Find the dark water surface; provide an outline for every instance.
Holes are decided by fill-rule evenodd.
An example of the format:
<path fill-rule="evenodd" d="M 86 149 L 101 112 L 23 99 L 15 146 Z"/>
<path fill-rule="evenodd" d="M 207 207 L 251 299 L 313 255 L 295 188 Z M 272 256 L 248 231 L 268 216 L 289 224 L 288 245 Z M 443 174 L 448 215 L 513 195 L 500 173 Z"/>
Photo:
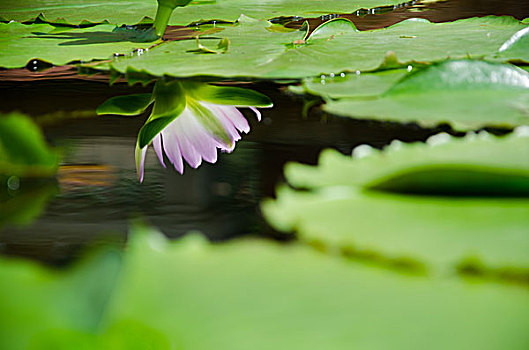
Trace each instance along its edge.
<path fill-rule="evenodd" d="M 0 253 L 25 256 L 56 264 L 67 262 L 78 255 L 83 247 L 94 242 L 109 241 L 125 242 L 127 228 L 131 219 L 139 218 L 157 227 L 168 236 L 177 237 L 191 230 L 200 231 L 215 241 L 246 234 L 265 235 L 280 238 L 265 223 L 259 213 L 259 203 L 262 198 L 274 195 L 274 189 L 282 179 L 282 168 L 286 161 L 297 161 L 314 164 L 321 149 L 333 147 L 348 155 L 357 144 L 367 143 L 379 148 L 395 139 L 406 141 L 423 140 L 436 131 L 422 129 L 413 124 L 407 125 L 353 120 L 325 115 L 317 105 L 310 109 L 307 117 L 303 115 L 305 100 L 287 93 L 281 85 L 260 83 L 244 85 L 268 95 L 275 103 L 275 108 L 262 110 L 263 120 L 259 124 L 249 110 L 243 111 L 251 123 L 251 132 L 238 142 L 232 154 L 221 154 L 216 164 L 203 163 L 197 170 L 187 166 L 183 176 L 171 168 L 163 169 L 151 149 L 147 156 L 145 180 L 142 185 L 137 181 L 134 160 L 134 150 L 137 134 L 147 116 L 133 117 L 96 117 L 95 108 L 111 96 L 151 91 L 153 87 L 128 86 L 122 82 L 110 87 L 105 76 L 78 77 L 70 67 L 55 67 L 44 71 L 24 70 L 0 71 L 1 112 L 18 110 L 32 116 L 43 129 L 50 144 L 60 147 L 63 153 L 63 163 L 56 180 L 43 183 L 22 183 L 18 191 L 25 196 L 27 205 L 42 206 L 42 213 L 34 212 L 35 219 L 31 224 L 21 226 L 0 222 Z M 360 30 L 383 27 L 411 17 L 422 17 L 438 22 L 491 14 L 510 15 L 520 18 L 529 17 L 529 1 L 459 1 L 454 0 L 425 4 L 417 2 L 389 10 L 385 8 L 349 15 Z M 12 200 L 12 190 L 1 189 L 0 200 Z M 295 20 L 289 26 L 299 26 L 302 20 Z M 323 18 L 309 20 L 316 23 Z"/>

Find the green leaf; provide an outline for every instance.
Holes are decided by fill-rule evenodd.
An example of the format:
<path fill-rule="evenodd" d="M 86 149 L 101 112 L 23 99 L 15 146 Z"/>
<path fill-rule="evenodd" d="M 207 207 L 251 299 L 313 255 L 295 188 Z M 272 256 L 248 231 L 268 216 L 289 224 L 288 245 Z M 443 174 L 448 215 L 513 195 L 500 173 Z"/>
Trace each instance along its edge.
<path fill-rule="evenodd" d="M 303 33 L 299 32 L 282 33 L 269 30 L 272 26 L 267 22 L 250 20 L 243 18 L 237 25 L 224 28 L 221 35 L 230 38 L 230 49 L 223 55 L 196 55 L 191 51 L 196 49 L 196 44 L 189 41 L 179 41 L 167 42 L 154 48 L 141 57 L 123 57 L 113 61 L 110 65 L 121 73 L 130 70 L 143 71 L 156 76 L 170 75 L 176 77 L 206 76 L 247 77 L 278 79 L 302 78 L 324 74 L 376 70 L 384 64 L 388 68 L 400 65 L 405 67 L 409 64 L 428 63 L 445 59 L 494 57 L 499 47 L 515 33 L 526 26 L 509 17 L 486 17 L 466 19 L 447 23 L 432 23 L 422 20 L 407 20 L 387 28 L 370 31 L 347 31 L 331 40 L 315 40 L 310 44 L 289 49 L 293 43 L 303 38 Z M 392 53 L 393 60 L 392 65 L 388 66 L 388 52 Z M 510 60 L 507 55 L 501 60 Z"/>
<path fill-rule="evenodd" d="M 344 34 L 345 33 L 357 30 L 353 22 L 348 19 L 344 18 L 336 18 L 325 22 L 321 24 L 317 27 L 311 32 L 309 32 L 309 28 L 307 25 L 307 31 L 304 40 L 309 43 L 309 42 L 313 42 L 316 40 L 332 40 L 335 36 Z"/>
<path fill-rule="evenodd" d="M 16 113 L 12 113 L 7 115 L 0 115 L 0 175 L 4 175 L 22 177 L 42 177 L 53 176 L 56 172 L 58 167 L 59 157 L 58 153 L 47 145 L 42 134 L 38 128 L 29 117 Z"/>
<path fill-rule="evenodd" d="M 458 139 L 442 134 L 432 137 L 427 144 L 418 143 L 409 145 L 396 143 L 381 152 L 362 146 L 355 150 L 353 158 L 340 155 L 334 151 L 326 151 L 321 155 L 318 168 L 292 164 L 284 170 L 290 185 L 310 191 L 298 191 L 284 187 L 279 190 L 276 201 L 268 201 L 262 205 L 265 216 L 276 229 L 287 232 L 295 231 L 302 240 L 319 243 L 335 251 L 361 256 L 371 254 L 378 260 L 392 261 L 407 260 L 436 273 L 456 273 L 459 266 L 469 261 L 478 261 L 480 265 L 473 264 L 474 268 L 496 276 L 514 276 L 525 281 L 529 273 L 529 237 L 526 232 L 529 222 L 529 140 L 527 128 L 523 127 L 511 136 L 498 138 L 485 134 Z"/>
<path fill-rule="evenodd" d="M 0 58 L 0 67 L 11 68 L 24 67 L 31 59 L 39 59 L 57 65 L 63 65 L 75 61 L 89 61 L 97 59 L 109 59 L 115 54 L 129 54 L 134 49 L 141 48 L 146 49 L 150 44 L 140 43 L 136 32 L 131 30 L 121 30 L 115 31 L 115 26 L 106 24 L 83 28 L 70 28 L 66 31 L 56 32 L 54 26 L 47 24 L 36 24 L 26 25 L 15 22 L 10 23 L 0 23 L 0 48 L 4 51 Z"/>
<path fill-rule="evenodd" d="M 96 113 L 99 115 L 111 114 L 118 115 L 124 115 L 128 116 L 141 114 L 153 101 L 152 98 L 152 94 L 148 93 L 143 94 L 135 94 L 120 96 L 113 97 L 107 100 L 97 108 Z"/>
<path fill-rule="evenodd" d="M 349 13 L 360 8 L 369 8 L 378 6 L 398 4 L 402 0 L 336 0 L 331 2 L 323 0 L 313 0 L 309 2 L 302 0 L 269 0 L 265 2 L 257 0 L 224 0 L 214 1 L 201 0 L 191 2 L 188 6 L 175 9 L 169 22 L 170 25 L 184 25 L 201 20 L 212 20 L 235 21 L 242 14 L 262 19 L 267 19 L 280 16 L 294 16 L 315 17 L 322 14 L 335 13 Z M 79 24 L 86 20 L 95 23 L 107 20 L 114 24 L 135 24 L 141 21 L 144 15 L 154 19 L 157 6 L 156 1 L 134 0 L 114 0 L 110 2 L 103 2 L 96 0 L 66 0 L 59 3 L 54 3 L 47 0 L 3 0 L 0 4 L 0 14 L 6 21 L 15 20 L 20 22 L 32 20 L 42 13 L 45 20 L 53 22 L 59 21 L 74 24 Z"/>
<path fill-rule="evenodd" d="M 31 338 L 36 346 L 63 344 L 80 348 L 80 344 L 89 344 L 91 348 L 114 349 L 148 348 L 161 349 L 270 349 L 426 349 L 465 349 L 469 344 L 483 350 L 503 348 L 515 350 L 528 348 L 529 339 L 524 327 L 529 320 L 529 297 L 524 289 L 496 284 L 425 276 L 412 276 L 334 258 L 299 244 L 288 245 L 256 240 L 249 240 L 215 245 L 209 244 L 199 237 L 187 237 L 184 241 L 171 242 L 155 230 L 137 228 L 131 234 L 116 287 L 100 322 L 98 317 L 101 303 L 86 298 L 88 290 L 108 288 L 110 277 L 95 284 L 93 276 L 113 276 L 114 264 L 86 264 L 86 269 L 74 268 L 61 273 L 23 262 L 0 260 L 0 276 L 8 288 L 1 289 L 0 307 L 10 314 L 0 328 L 0 347 L 8 349 L 24 348 Z"/>
<path fill-rule="evenodd" d="M 229 105 L 237 107 L 247 107 L 251 106 L 256 107 L 272 107 L 273 105 L 272 101 L 266 96 L 250 89 L 226 86 L 216 86 L 208 84 L 182 81 L 183 88 L 187 94 L 194 99 L 211 103 L 223 105 Z"/>
<path fill-rule="evenodd" d="M 514 66 L 480 61 L 461 60 L 463 61 L 448 61 L 425 68 L 403 78 L 382 94 L 375 98 L 359 98 L 354 90 L 351 97 L 337 100 L 328 99 L 324 109 L 330 113 L 344 116 L 405 122 L 416 122 L 424 126 L 432 126 L 442 123 L 450 123 L 454 128 L 465 130 L 478 128 L 483 126 L 510 127 L 529 123 L 529 73 Z"/>

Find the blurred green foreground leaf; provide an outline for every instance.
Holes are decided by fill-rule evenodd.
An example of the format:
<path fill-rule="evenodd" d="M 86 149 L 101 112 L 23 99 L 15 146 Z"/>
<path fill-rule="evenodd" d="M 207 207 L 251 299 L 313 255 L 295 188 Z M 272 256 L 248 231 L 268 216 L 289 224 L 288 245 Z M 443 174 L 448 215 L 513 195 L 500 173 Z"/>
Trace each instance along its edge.
<path fill-rule="evenodd" d="M 269 200 L 263 204 L 264 215 L 276 229 L 286 232 L 295 232 L 300 239 L 321 245 L 349 256 L 370 260 L 375 263 L 396 264 L 406 262 L 414 267 L 436 274 L 454 274 L 463 268 L 470 268 L 489 277 L 529 282 L 529 131 L 527 127 L 520 127 L 511 135 L 499 138 L 483 132 L 458 139 L 445 134 L 434 135 L 427 143 L 403 144 L 397 141 L 382 152 L 365 145 L 356 148 L 351 158 L 330 150 L 322 153 L 317 167 L 289 163 L 285 170 L 287 181 L 298 190 L 283 186 L 278 191 L 277 200 Z"/>
<path fill-rule="evenodd" d="M 4 286 L 0 291 L 0 347 L 7 349 L 230 349 L 404 349 L 417 348 L 440 349 L 466 349 L 470 346 L 482 349 L 526 349 L 529 345 L 529 335 L 525 332 L 529 317 L 529 295 L 526 289 L 498 284 L 407 275 L 354 263 L 323 254 L 298 244 L 284 245 L 265 241 L 249 240 L 217 245 L 208 244 L 197 236 L 171 243 L 155 230 L 136 229 L 132 236 L 121 262 L 113 251 L 103 252 L 66 271 L 54 271 L 32 263 L 4 258 L 0 260 L 0 277 Z"/>

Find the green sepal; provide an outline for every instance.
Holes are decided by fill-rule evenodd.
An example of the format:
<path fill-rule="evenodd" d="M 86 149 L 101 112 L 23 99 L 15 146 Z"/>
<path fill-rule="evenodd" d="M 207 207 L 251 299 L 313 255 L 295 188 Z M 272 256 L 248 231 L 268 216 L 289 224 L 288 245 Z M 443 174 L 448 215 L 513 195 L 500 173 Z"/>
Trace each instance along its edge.
<path fill-rule="evenodd" d="M 154 138 L 168 125 L 181 114 L 179 113 L 171 117 L 161 117 L 154 119 L 149 119 L 140 130 L 138 135 L 137 146 L 141 149 L 149 145 Z"/>
<path fill-rule="evenodd" d="M 186 82 L 181 84 L 188 95 L 197 100 L 222 105 L 229 105 L 237 107 L 272 107 L 273 105 L 272 101 L 266 96 L 258 92 L 248 89 L 236 87 L 222 86 L 217 86 L 206 84 Z"/>
<path fill-rule="evenodd" d="M 178 81 L 174 81 L 167 83 L 161 80 L 159 80 L 155 85 L 152 96 L 155 102 L 152 113 L 144 125 L 140 130 L 138 137 L 138 143 L 140 148 L 143 148 L 149 144 L 157 134 L 161 132 L 165 127 L 180 115 L 186 106 L 186 98 L 181 85 Z"/>
<path fill-rule="evenodd" d="M 148 93 L 142 94 L 134 94 L 122 96 L 113 97 L 107 100 L 97 108 L 96 113 L 99 115 L 106 115 L 110 114 L 117 115 L 123 115 L 128 116 L 141 114 L 153 101 L 152 94 Z"/>
<path fill-rule="evenodd" d="M 185 107 L 186 103 L 185 94 L 181 84 L 177 81 L 174 81 L 167 83 L 160 80 L 155 85 L 153 91 L 153 98 L 155 101 L 153 111 L 148 121 L 158 118 L 179 115 Z"/>

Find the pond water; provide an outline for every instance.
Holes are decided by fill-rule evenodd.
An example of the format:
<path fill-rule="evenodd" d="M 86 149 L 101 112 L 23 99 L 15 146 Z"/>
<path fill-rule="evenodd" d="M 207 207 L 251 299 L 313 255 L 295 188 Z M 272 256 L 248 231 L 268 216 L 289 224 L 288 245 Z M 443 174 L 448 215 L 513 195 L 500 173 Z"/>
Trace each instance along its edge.
<path fill-rule="evenodd" d="M 43 129 L 48 142 L 62 149 L 63 159 L 56 181 L 41 183 L 21 183 L 19 191 L 27 191 L 27 206 L 39 202 L 32 222 L 23 226 L 5 225 L 0 230 L 0 253 L 24 256 L 55 264 L 66 263 L 78 256 L 86 245 L 109 241 L 125 242 L 128 225 L 133 218 L 153 224 L 170 237 L 178 237 L 190 231 L 200 231 L 215 241 L 246 234 L 265 235 L 278 239 L 284 238 L 266 225 L 258 211 L 261 198 L 273 196 L 275 187 L 282 179 L 283 165 L 289 161 L 315 163 L 321 149 L 332 147 L 348 155 L 356 145 L 367 143 L 379 148 L 395 139 L 406 141 L 423 140 L 439 130 L 426 130 L 414 125 L 361 121 L 335 117 L 322 112 L 317 103 L 313 103 L 291 94 L 281 84 L 259 83 L 243 85 L 264 93 L 274 101 L 274 108 L 262 110 L 262 121 L 258 123 L 250 110 L 243 111 L 251 125 L 251 132 L 238 142 L 232 154 L 221 154 L 216 164 L 203 163 L 197 170 L 186 166 L 183 176 L 170 167 L 164 170 L 151 149 L 147 156 L 145 179 L 142 184 L 138 183 L 134 159 L 134 148 L 138 132 L 147 117 L 145 113 L 138 117 L 97 117 L 95 111 L 96 107 L 110 97 L 131 93 L 150 92 L 153 86 L 127 86 L 124 82 L 109 86 L 106 77 L 79 77 L 70 68 L 58 67 L 40 71 L 38 66 L 23 70 L 0 71 L 1 112 L 18 110 L 32 116 Z M 439 22 L 490 14 L 529 17 L 529 3 L 517 1 L 453 1 L 431 3 L 412 2 L 393 9 L 382 8 L 348 15 L 360 30 L 384 27 L 410 17 L 420 17 Z M 295 19 L 288 26 L 299 27 L 303 21 Z M 9 189 L 4 189 L 0 198 L 9 198 Z M 311 23 L 320 22 L 328 17 L 310 19 Z"/>

